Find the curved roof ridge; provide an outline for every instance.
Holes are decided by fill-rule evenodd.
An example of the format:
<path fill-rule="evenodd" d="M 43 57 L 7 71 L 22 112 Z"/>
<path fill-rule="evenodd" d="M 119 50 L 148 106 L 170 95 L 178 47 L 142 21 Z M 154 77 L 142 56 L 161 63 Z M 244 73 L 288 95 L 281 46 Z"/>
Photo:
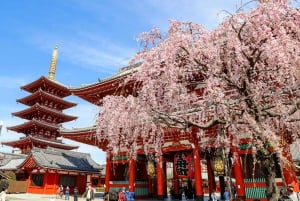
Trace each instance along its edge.
<path fill-rule="evenodd" d="M 75 90 L 79 89 L 86 88 L 102 83 L 103 83 L 114 80 L 115 79 L 120 78 L 133 73 L 136 72 L 141 64 L 142 63 L 140 63 L 130 66 L 121 67 L 117 73 L 110 76 L 110 77 L 98 79 L 98 82 L 96 82 L 89 84 L 83 84 L 79 86 L 70 86 L 69 89 L 71 90 Z"/>

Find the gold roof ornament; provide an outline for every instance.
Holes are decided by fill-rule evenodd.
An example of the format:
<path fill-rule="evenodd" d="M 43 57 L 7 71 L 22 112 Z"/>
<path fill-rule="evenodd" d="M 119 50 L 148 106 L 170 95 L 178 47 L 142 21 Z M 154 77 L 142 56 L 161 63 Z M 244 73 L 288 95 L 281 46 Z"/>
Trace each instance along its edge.
<path fill-rule="evenodd" d="M 51 60 L 49 70 L 49 77 L 47 77 L 51 80 L 55 80 L 55 76 L 56 66 L 58 54 L 58 45 L 56 45 L 53 51 Z"/>

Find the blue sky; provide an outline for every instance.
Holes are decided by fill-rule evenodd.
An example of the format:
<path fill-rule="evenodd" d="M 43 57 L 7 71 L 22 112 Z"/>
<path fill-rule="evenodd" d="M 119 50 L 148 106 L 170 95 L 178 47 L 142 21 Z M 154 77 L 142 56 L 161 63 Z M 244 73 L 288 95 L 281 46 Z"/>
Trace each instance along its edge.
<path fill-rule="evenodd" d="M 25 120 L 12 116 L 11 113 L 25 109 L 25 105 L 16 103 L 16 99 L 30 95 L 26 92 L 21 90 L 20 87 L 37 79 L 42 75 L 47 76 L 52 52 L 57 43 L 59 50 L 56 74 L 56 80 L 68 86 L 76 86 L 97 82 L 98 78 L 105 78 L 117 72 L 119 68 L 126 66 L 129 60 L 141 47 L 135 40 L 141 32 L 148 31 L 154 27 L 159 27 L 163 32 L 167 32 L 169 19 L 185 21 L 192 21 L 201 24 L 208 29 L 212 29 L 217 26 L 224 16 L 223 9 L 233 13 L 241 4 L 241 0 L 215 0 L 211 1 L 203 0 L 128 0 L 124 1 L 110 0 L 28 0 L 24 1 L 14 0 L 1 1 L 0 14 L 0 59 L 0 90 L 1 94 L 0 105 L 0 118 L 4 123 L 0 137 L 0 141 L 7 141 L 16 140 L 23 135 L 11 131 L 7 131 L 6 126 L 12 126 L 24 123 Z M 76 97 L 71 96 L 65 99 L 79 104 L 75 107 L 64 112 L 79 118 L 75 121 L 63 125 L 67 128 L 91 126 L 94 122 L 98 108 Z M 81 144 L 78 151 L 91 153 L 93 159 L 101 164 L 105 162 L 105 154 L 96 148 Z M 11 152 L 11 148 L 3 145 L 0 149 L 1 152 Z M 64 140 L 65 143 L 78 144 L 75 142 Z"/>

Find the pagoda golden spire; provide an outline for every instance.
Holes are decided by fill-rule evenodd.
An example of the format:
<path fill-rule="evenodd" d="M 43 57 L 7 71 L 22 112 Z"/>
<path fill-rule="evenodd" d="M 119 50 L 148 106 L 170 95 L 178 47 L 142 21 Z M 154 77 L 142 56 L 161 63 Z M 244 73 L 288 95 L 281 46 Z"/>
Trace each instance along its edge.
<path fill-rule="evenodd" d="M 49 70 L 49 74 L 48 78 L 51 80 L 55 80 L 55 79 L 54 75 L 55 77 L 56 66 L 58 54 L 58 45 L 56 45 L 53 51 L 51 60 Z"/>

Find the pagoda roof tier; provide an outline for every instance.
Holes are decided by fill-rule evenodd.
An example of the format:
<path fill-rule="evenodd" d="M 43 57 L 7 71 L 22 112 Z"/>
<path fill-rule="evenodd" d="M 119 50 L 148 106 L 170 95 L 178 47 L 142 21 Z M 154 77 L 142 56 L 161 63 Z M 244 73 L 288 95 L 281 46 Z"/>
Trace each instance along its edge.
<path fill-rule="evenodd" d="M 8 130 L 11 130 L 19 133 L 23 133 L 25 134 L 27 133 L 23 131 L 30 130 L 37 130 L 37 128 L 44 128 L 46 130 L 53 131 L 57 131 L 58 133 L 59 127 L 59 126 L 54 124 L 50 124 L 45 122 L 43 122 L 36 120 L 31 120 L 29 121 L 15 126 L 7 127 Z"/>
<path fill-rule="evenodd" d="M 12 113 L 15 116 L 29 120 L 30 120 L 36 117 L 41 118 L 42 115 L 43 117 L 43 114 L 47 114 L 53 118 L 57 119 L 56 120 L 55 123 L 62 123 L 70 121 L 77 119 L 77 117 L 68 115 L 65 114 L 60 111 L 43 106 L 37 103 L 36 104 L 29 108 L 25 109 L 24 110 Z"/>
<path fill-rule="evenodd" d="M 80 172 L 89 172 L 99 174 L 103 168 L 92 159 L 90 153 L 82 153 L 73 151 L 69 151 L 53 148 L 42 149 L 36 147 L 31 150 L 31 153 L 23 163 L 17 167 L 25 169 L 29 168 L 30 169 L 34 168 L 39 169 L 62 170 Z"/>
<path fill-rule="evenodd" d="M 54 102 L 60 105 L 60 110 L 62 110 L 70 108 L 77 105 L 77 103 L 70 102 L 63 99 L 54 95 L 48 93 L 40 89 L 33 93 L 23 98 L 17 99 L 17 103 L 18 102 L 28 106 L 31 106 L 38 102 L 42 103 L 44 99 L 45 100 L 49 100 Z"/>
<path fill-rule="evenodd" d="M 43 76 L 40 77 L 40 78 L 28 84 L 21 87 L 21 89 L 22 89 L 28 92 L 33 93 L 41 89 L 44 91 L 46 91 L 54 95 L 61 97 L 62 98 L 71 95 L 71 93 L 67 87 L 60 83 L 59 83 L 56 81 L 51 80 Z"/>
<path fill-rule="evenodd" d="M 14 148 L 20 148 L 20 149 L 29 144 L 34 146 L 32 147 L 38 147 L 41 145 L 47 147 L 51 147 L 63 149 L 68 150 L 78 149 L 78 146 L 68 145 L 57 140 L 49 140 L 44 138 L 40 138 L 31 136 L 26 136 L 28 137 L 20 138 L 19 140 L 3 142 L 1 144 L 3 145 L 10 146 Z"/>
<path fill-rule="evenodd" d="M 141 64 L 137 64 L 136 66 L 122 68 L 118 73 L 110 77 L 103 79 L 100 80 L 96 83 L 86 85 L 82 85 L 78 87 L 70 87 L 69 90 L 75 95 L 89 102 L 97 105 L 101 105 L 103 97 L 107 95 L 117 95 L 121 94 L 126 95 L 131 94 L 134 88 L 133 86 L 127 87 L 129 86 L 120 86 L 120 83 L 128 76 L 133 73 L 137 71 L 138 67 Z M 130 85 L 134 83 L 128 83 Z"/>

